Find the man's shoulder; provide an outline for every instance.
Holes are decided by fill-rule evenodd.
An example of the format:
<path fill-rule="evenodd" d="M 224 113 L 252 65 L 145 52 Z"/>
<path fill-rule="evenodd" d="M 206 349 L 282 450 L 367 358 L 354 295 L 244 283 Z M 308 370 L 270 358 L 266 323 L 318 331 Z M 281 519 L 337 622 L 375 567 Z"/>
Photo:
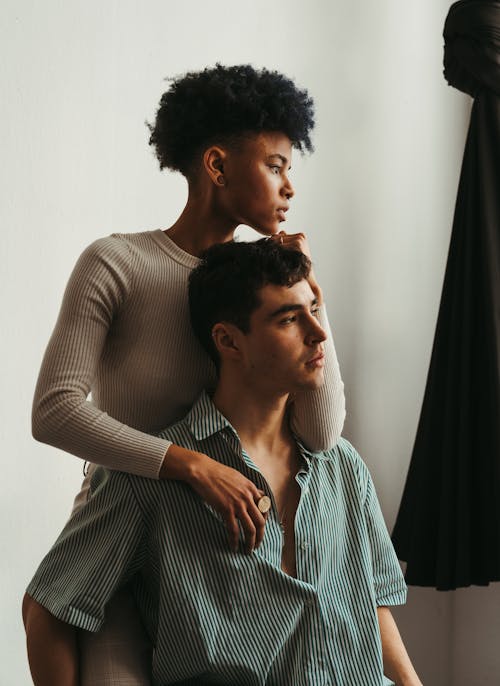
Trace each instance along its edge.
<path fill-rule="evenodd" d="M 324 463 L 331 472 L 334 478 L 340 478 L 344 481 L 350 481 L 355 480 L 363 497 L 366 493 L 367 488 L 370 477 L 369 471 L 364 461 L 354 446 L 346 439 L 341 437 L 334 448 L 320 454 L 327 458 Z"/>
<path fill-rule="evenodd" d="M 355 448 L 347 439 L 340 437 L 336 445 L 332 449 L 318 453 L 326 458 L 330 461 L 353 466 L 365 465 L 361 457 Z"/>

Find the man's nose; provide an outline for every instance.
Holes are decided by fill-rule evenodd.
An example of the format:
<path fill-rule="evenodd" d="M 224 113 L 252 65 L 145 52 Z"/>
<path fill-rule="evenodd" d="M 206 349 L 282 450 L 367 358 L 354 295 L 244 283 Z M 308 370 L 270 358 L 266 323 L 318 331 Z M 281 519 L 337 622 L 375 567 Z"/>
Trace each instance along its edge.
<path fill-rule="evenodd" d="M 312 344 L 320 343 L 326 340 L 327 336 L 325 331 L 318 320 L 317 317 L 311 314 L 310 327 L 307 337 L 309 342 Z"/>

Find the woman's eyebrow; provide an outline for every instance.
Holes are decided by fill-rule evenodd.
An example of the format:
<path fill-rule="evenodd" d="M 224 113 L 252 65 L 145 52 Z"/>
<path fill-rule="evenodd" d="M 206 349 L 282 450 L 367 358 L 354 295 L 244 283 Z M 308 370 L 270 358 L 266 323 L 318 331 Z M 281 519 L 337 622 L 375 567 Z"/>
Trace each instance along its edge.
<path fill-rule="evenodd" d="M 285 165 L 288 163 L 288 159 L 284 156 L 278 153 L 275 153 L 268 156 L 268 159 L 275 158 L 273 157 L 279 158 L 280 161 Z"/>

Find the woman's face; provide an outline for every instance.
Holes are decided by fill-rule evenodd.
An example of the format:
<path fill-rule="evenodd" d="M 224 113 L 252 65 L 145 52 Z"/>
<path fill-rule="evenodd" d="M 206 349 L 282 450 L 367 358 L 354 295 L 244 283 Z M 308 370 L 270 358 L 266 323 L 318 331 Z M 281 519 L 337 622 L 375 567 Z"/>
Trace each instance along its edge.
<path fill-rule="evenodd" d="M 292 151 L 291 141 L 285 134 L 278 132 L 263 132 L 243 138 L 240 144 L 229 151 L 224 161 L 223 171 L 225 184 L 221 199 L 225 210 L 236 224 L 246 224 L 265 236 L 280 232 L 280 224 L 286 220 L 286 212 L 294 192 L 288 176 L 290 168 Z"/>

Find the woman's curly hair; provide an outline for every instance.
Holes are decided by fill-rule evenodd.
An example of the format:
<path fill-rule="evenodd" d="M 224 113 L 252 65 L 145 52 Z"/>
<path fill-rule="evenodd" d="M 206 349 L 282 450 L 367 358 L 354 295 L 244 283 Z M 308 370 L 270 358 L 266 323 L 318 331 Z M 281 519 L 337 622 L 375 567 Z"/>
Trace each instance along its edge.
<path fill-rule="evenodd" d="M 296 149 L 312 151 L 313 147 L 309 135 L 314 125 L 314 104 L 307 91 L 298 89 L 291 79 L 278 72 L 265 69 L 257 70 L 250 65 L 225 66 L 218 64 L 213 68 L 208 68 L 198 72 L 190 72 L 173 80 L 169 90 L 162 95 L 154 124 L 149 126 L 151 133 L 149 144 L 154 146 L 161 169 L 168 168 L 188 175 L 196 156 L 204 146 L 231 140 L 246 132 L 278 131 L 287 135 Z"/>

